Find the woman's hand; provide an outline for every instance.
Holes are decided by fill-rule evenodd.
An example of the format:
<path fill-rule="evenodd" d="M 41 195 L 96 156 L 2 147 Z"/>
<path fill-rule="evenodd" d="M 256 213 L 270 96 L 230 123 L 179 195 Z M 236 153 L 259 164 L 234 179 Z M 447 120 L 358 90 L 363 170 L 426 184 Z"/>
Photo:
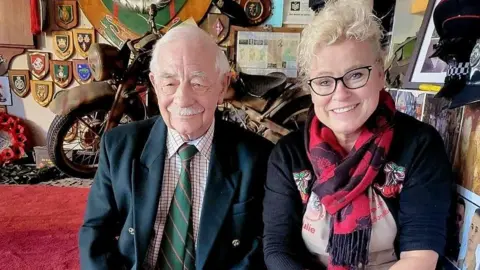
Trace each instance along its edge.
<path fill-rule="evenodd" d="M 390 270 L 409 270 L 413 269 L 418 270 L 435 270 L 438 258 L 438 254 L 431 250 L 419 250 L 417 251 L 412 251 L 402 252 L 400 255 L 400 260 L 391 267 Z"/>

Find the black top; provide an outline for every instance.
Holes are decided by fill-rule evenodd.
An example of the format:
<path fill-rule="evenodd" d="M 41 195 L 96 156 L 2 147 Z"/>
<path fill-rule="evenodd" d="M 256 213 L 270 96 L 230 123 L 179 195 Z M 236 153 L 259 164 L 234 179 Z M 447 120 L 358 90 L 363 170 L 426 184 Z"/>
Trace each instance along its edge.
<path fill-rule="evenodd" d="M 405 176 L 401 192 L 397 196 L 390 198 L 385 197 L 382 193 L 374 189 L 383 198 L 394 218 L 398 229 L 394 245 L 397 256 L 403 251 L 420 250 L 432 250 L 442 256 L 445 250 L 447 226 L 447 218 L 451 201 L 451 193 L 454 185 L 452 168 L 446 152 L 443 141 L 439 134 L 433 127 L 405 114 L 397 112 L 395 116 L 394 137 L 387 159 L 387 163 L 392 163 L 405 168 Z M 307 156 L 304 144 L 304 130 L 292 133 L 282 138 L 277 144 L 272 152 L 269 161 L 264 204 L 264 253 L 266 265 L 269 269 L 282 270 L 306 269 L 304 268 L 318 269 L 319 265 L 314 265 L 313 256 L 307 250 L 302 238 L 302 223 L 304 210 L 299 191 L 293 177 L 293 173 L 308 170 L 313 171 Z M 385 174 L 382 169 L 374 182 L 385 183 Z M 311 182 L 316 181 L 313 175 Z"/>

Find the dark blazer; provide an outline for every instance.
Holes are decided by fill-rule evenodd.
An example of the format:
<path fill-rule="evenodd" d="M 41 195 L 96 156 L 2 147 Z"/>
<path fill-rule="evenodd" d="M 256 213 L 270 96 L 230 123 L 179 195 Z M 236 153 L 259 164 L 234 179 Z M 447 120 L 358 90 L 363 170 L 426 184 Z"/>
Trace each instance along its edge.
<path fill-rule="evenodd" d="M 83 224 L 79 233 L 81 269 L 141 269 L 152 235 L 161 190 L 166 149 L 167 128 L 160 116 L 154 118 L 117 127 L 106 133 L 102 138 L 99 165 L 89 196 Z M 271 142 L 257 135 L 218 118 L 215 125 L 209 173 L 204 198 L 196 249 L 196 269 L 264 269 L 261 239 L 263 230 L 262 215 L 262 203 L 268 156 L 273 146 Z"/>

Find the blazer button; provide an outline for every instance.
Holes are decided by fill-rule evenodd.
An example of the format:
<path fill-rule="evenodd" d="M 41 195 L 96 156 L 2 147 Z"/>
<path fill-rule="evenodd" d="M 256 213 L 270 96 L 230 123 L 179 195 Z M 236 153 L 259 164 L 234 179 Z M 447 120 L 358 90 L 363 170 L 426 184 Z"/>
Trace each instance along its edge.
<path fill-rule="evenodd" d="M 130 227 L 128 230 L 128 232 L 132 235 L 136 234 L 135 233 L 135 230 L 134 229 Z"/>
<path fill-rule="evenodd" d="M 236 239 L 232 241 L 233 248 L 234 247 L 238 247 L 240 244 L 240 240 Z"/>

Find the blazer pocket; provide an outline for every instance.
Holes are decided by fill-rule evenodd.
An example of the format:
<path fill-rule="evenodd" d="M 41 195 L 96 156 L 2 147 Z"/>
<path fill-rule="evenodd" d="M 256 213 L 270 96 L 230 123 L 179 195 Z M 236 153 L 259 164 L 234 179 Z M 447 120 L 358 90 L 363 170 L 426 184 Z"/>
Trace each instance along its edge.
<path fill-rule="evenodd" d="M 243 202 L 233 204 L 232 207 L 232 214 L 235 215 L 246 213 L 248 212 L 255 202 L 254 197 L 252 197 L 247 200 Z"/>

